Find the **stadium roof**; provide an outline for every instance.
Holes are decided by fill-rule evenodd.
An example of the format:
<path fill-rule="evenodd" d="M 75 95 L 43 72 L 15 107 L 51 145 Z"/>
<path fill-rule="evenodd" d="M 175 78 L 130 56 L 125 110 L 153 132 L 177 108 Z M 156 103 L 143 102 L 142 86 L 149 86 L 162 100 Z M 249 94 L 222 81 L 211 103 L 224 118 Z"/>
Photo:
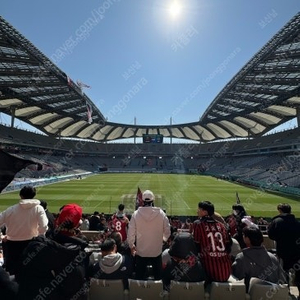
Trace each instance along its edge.
<path fill-rule="evenodd" d="M 300 91 L 300 13 L 298 13 L 257 53 L 221 91 L 207 109 L 199 121 L 184 124 L 147 126 L 120 124 L 106 121 L 104 116 L 91 100 L 83 93 L 79 83 L 75 83 L 22 35 L 0 16 L 0 111 L 17 118 L 35 127 L 48 135 L 106 141 L 137 137 L 141 137 L 145 134 L 161 134 L 165 137 L 179 138 L 205 142 L 239 137 L 243 138 L 260 136 L 280 125 L 299 115 Z M 88 111 L 92 112 L 92 120 L 88 120 Z"/>

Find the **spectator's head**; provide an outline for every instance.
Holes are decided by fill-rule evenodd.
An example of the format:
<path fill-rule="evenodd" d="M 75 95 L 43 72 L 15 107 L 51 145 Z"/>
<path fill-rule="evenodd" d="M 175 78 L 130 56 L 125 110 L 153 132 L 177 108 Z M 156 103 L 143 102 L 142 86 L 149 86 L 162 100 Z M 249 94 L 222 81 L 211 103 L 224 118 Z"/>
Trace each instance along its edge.
<path fill-rule="evenodd" d="M 88 219 L 88 214 L 82 214 L 82 219 Z"/>
<path fill-rule="evenodd" d="M 145 190 L 143 193 L 142 198 L 144 202 L 144 206 L 152 206 L 155 199 L 155 197 L 152 191 L 148 190 Z"/>
<path fill-rule="evenodd" d="M 209 201 L 203 201 L 198 203 L 198 211 L 201 217 L 208 215 L 208 216 L 212 216 L 214 213 L 214 205 Z"/>
<path fill-rule="evenodd" d="M 232 206 L 233 214 L 236 216 L 240 216 L 238 217 L 242 218 L 247 215 L 247 214 L 243 206 L 244 205 L 239 204 L 235 204 Z"/>
<path fill-rule="evenodd" d="M 119 204 L 118 208 L 117 217 L 119 218 L 123 218 L 125 214 L 124 214 L 123 210 L 124 212 L 125 206 L 124 204 Z"/>
<path fill-rule="evenodd" d="M 119 203 L 118 209 L 119 211 L 123 211 L 125 209 L 125 205 L 121 203 L 120 205 Z"/>
<path fill-rule="evenodd" d="M 101 247 L 102 257 L 103 257 L 107 255 L 112 253 L 116 253 L 117 251 L 117 246 L 115 240 L 111 238 L 106 238 L 102 244 L 101 243 L 100 249 Z"/>
<path fill-rule="evenodd" d="M 280 214 L 287 214 L 285 213 L 290 214 L 291 212 L 291 206 L 289 204 L 285 203 L 280 203 L 279 205 L 278 203 L 277 210 L 278 210 Z"/>
<path fill-rule="evenodd" d="M 45 211 L 47 208 L 47 202 L 43 200 L 40 200 L 40 204 L 44 209 Z"/>
<path fill-rule="evenodd" d="M 99 212 L 98 211 L 94 211 L 93 215 L 98 216 L 99 214 Z"/>
<path fill-rule="evenodd" d="M 111 239 L 115 240 L 115 241 L 117 245 L 121 245 L 122 241 L 122 236 L 120 232 L 115 231 L 111 233 L 110 236 Z"/>
<path fill-rule="evenodd" d="M 36 191 L 35 187 L 31 186 L 25 186 L 20 190 L 19 194 L 21 199 L 33 199 L 36 195 Z"/>
<path fill-rule="evenodd" d="M 66 229 L 70 230 L 78 227 L 80 223 L 82 216 L 82 208 L 76 204 L 68 204 L 63 207 L 63 208 L 60 213 L 57 220 L 57 225 L 62 229 Z"/>
<path fill-rule="evenodd" d="M 247 247 L 256 246 L 261 246 L 261 245 L 263 242 L 263 235 L 261 231 L 255 226 L 247 226 L 243 228 L 243 237 L 244 241 L 247 246 Z"/>
<path fill-rule="evenodd" d="M 179 233 L 175 235 L 174 234 L 174 238 L 170 246 L 169 251 L 168 251 L 170 256 L 182 259 L 187 259 L 191 256 L 197 257 L 197 248 L 192 235 L 188 233 Z"/>

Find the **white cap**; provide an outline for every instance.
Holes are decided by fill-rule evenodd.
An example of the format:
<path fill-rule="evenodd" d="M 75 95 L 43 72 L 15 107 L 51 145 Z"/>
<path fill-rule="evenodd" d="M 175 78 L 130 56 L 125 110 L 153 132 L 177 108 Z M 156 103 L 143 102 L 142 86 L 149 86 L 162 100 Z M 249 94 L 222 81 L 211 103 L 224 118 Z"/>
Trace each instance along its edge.
<path fill-rule="evenodd" d="M 143 193 L 142 197 L 143 201 L 147 202 L 154 201 L 155 198 L 153 192 L 149 190 L 145 190 Z"/>

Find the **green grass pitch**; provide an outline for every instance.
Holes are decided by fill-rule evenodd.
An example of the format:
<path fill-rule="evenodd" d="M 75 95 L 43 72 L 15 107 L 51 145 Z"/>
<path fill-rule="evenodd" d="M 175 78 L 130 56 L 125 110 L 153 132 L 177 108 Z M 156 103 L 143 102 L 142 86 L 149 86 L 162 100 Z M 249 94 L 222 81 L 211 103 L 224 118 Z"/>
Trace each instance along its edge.
<path fill-rule="evenodd" d="M 166 210 L 168 215 L 197 216 L 197 205 L 199 201 L 208 200 L 215 204 L 215 210 L 225 216 L 231 213 L 232 204 L 236 203 L 236 192 L 238 192 L 241 202 L 244 206 L 248 214 L 256 216 L 272 217 L 278 214 L 276 208 L 278 203 L 289 203 L 292 207 L 292 211 L 298 219 L 300 216 L 300 202 L 298 198 L 266 192 L 261 190 L 253 189 L 211 177 L 195 175 L 165 174 L 135 173 L 131 174 L 119 173 L 114 174 L 100 174 L 81 179 L 64 182 L 43 186 L 37 188 L 37 199 L 46 200 L 50 211 L 56 213 L 62 205 L 69 203 L 76 203 L 82 206 L 84 213 L 91 213 L 96 210 L 100 212 L 109 213 L 114 213 L 117 209 L 118 204 L 124 203 L 126 207 L 125 210 L 129 213 L 133 213 L 136 194 L 138 186 L 142 191 L 149 189 L 153 191 L 156 197 L 155 204 L 160 207 Z M 18 192 L 6 193 L 0 195 L 0 212 L 19 201 L 19 197 Z"/>

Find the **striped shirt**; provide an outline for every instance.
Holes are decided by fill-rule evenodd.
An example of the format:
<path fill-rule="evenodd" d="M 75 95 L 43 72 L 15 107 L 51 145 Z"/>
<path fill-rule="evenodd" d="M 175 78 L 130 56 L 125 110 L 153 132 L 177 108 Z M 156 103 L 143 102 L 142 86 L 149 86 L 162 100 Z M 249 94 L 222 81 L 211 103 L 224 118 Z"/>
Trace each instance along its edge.
<path fill-rule="evenodd" d="M 193 223 L 193 233 L 195 242 L 199 244 L 200 252 L 200 259 L 208 277 L 212 281 L 221 281 L 219 282 L 227 281 L 231 273 L 231 261 L 229 253 L 230 251 L 231 239 L 224 225 L 216 221 L 212 217 L 205 216 L 198 220 Z"/>

